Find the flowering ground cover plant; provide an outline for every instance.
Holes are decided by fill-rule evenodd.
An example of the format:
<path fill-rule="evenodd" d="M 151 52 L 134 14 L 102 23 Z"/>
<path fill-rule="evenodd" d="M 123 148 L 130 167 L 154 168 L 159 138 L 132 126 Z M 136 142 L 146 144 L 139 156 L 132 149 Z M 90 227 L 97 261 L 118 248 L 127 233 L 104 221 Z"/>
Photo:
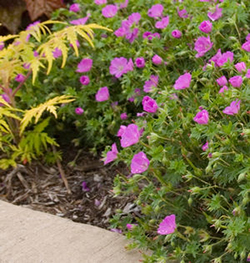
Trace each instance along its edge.
<path fill-rule="evenodd" d="M 74 122 L 80 137 L 85 138 L 94 145 L 108 145 L 104 154 L 104 164 L 122 161 L 126 163 L 130 172 L 130 176 L 118 175 L 115 181 L 114 193 L 118 195 L 134 194 L 140 214 L 126 216 L 118 211 L 111 227 L 135 240 L 129 247 L 146 248 L 152 250 L 152 255 L 145 255 L 145 262 L 166 262 L 172 259 L 181 262 L 244 262 L 250 259 L 250 222 L 249 218 L 250 210 L 249 198 L 250 184 L 250 126 L 249 122 L 250 76 L 249 54 L 250 50 L 250 29 L 248 25 L 250 21 L 250 2 L 246 0 L 203 0 L 161 1 L 131 0 L 122 1 L 78 0 L 77 5 L 67 10 L 60 10 L 54 15 L 56 19 L 67 19 L 74 24 L 97 23 L 112 29 L 113 33 L 96 32 L 94 51 L 80 41 L 80 58 L 76 59 L 69 55 L 70 64 L 61 72 L 53 68 L 49 78 L 36 83 L 44 89 L 37 97 L 50 93 L 76 96 L 76 101 L 60 109 L 61 114 L 71 113 L 71 117 L 64 120 L 64 127 Z M 23 96 L 32 100 L 24 89 Z M 62 58 L 58 57 L 54 63 L 60 63 Z M 48 82 L 53 84 L 48 87 L 43 86 Z M 75 139 L 75 143 L 80 143 L 80 139 Z"/>

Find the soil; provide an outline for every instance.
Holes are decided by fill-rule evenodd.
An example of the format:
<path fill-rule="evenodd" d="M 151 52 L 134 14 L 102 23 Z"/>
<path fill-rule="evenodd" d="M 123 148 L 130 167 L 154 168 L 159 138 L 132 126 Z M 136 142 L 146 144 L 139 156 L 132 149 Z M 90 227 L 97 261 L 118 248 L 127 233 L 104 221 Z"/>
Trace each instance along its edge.
<path fill-rule="evenodd" d="M 17 205 L 21 205 L 36 210 L 53 214 L 61 217 L 65 217 L 77 222 L 88 224 L 107 229 L 109 228 L 109 221 L 115 213 L 116 209 L 121 209 L 125 214 L 133 211 L 134 207 L 133 202 L 133 196 L 123 197 L 115 197 L 112 191 L 114 177 L 119 173 L 128 174 L 128 172 L 124 165 L 117 167 L 110 165 L 104 166 L 100 158 L 96 157 L 87 152 L 82 152 L 74 163 L 74 159 L 78 155 L 76 151 L 72 152 L 60 163 L 61 167 L 61 173 L 65 173 L 69 186 L 67 190 L 63 181 L 58 165 L 49 166 L 39 163 L 34 163 L 31 165 L 19 165 L 14 169 L 0 172 L 0 199 Z"/>

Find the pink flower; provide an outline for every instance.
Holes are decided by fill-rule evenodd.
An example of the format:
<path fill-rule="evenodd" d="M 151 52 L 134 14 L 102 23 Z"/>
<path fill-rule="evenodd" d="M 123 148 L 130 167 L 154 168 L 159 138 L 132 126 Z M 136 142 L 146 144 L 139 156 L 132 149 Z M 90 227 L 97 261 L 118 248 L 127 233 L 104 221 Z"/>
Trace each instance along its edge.
<path fill-rule="evenodd" d="M 250 78 L 250 69 L 248 69 L 246 74 L 246 78 Z"/>
<path fill-rule="evenodd" d="M 82 184 L 82 191 L 86 192 L 90 191 L 90 190 L 87 185 L 87 182 L 83 181 Z"/>
<path fill-rule="evenodd" d="M 79 107 L 75 109 L 75 113 L 78 115 L 82 115 L 84 111 L 81 107 Z"/>
<path fill-rule="evenodd" d="M 128 117 L 126 111 L 124 114 L 123 112 L 120 116 L 120 117 L 122 120 L 126 120 Z"/>
<path fill-rule="evenodd" d="M 177 8 L 178 16 L 181 18 L 187 18 L 188 17 L 187 10 L 184 9 L 180 10 L 178 9 L 180 8 Z"/>
<path fill-rule="evenodd" d="M 1 41 L 0 44 L 0 50 L 2 50 L 3 49 L 5 45 L 4 42 Z"/>
<path fill-rule="evenodd" d="M 25 63 L 27 62 L 23 63 L 23 67 L 26 69 L 29 69 L 30 67 L 30 63 Z"/>
<path fill-rule="evenodd" d="M 23 82 L 25 80 L 25 76 L 22 74 L 18 74 L 15 78 L 16 81 L 19 82 Z"/>
<path fill-rule="evenodd" d="M 239 73 L 243 73 L 241 72 L 246 71 L 246 66 L 245 62 L 240 62 L 236 64 L 235 63 L 235 67 Z"/>
<path fill-rule="evenodd" d="M 80 63 L 78 65 L 78 69 L 75 71 L 81 73 L 90 71 L 92 66 L 93 61 L 91 60 L 93 59 L 84 58 L 86 59 L 82 59 Z"/>
<path fill-rule="evenodd" d="M 246 40 L 249 41 L 250 41 L 250 33 L 246 36 Z"/>
<path fill-rule="evenodd" d="M 100 5 L 106 4 L 107 2 L 107 0 L 95 0 L 95 2 L 94 0 L 95 4 Z"/>
<path fill-rule="evenodd" d="M 120 137 L 122 136 L 127 127 L 125 125 L 121 125 L 117 133 L 117 136 Z"/>
<path fill-rule="evenodd" d="M 115 5 L 108 5 L 102 9 L 102 15 L 106 18 L 111 18 L 115 16 L 118 10 L 118 7 Z"/>
<path fill-rule="evenodd" d="M 167 17 L 164 17 L 159 21 L 156 22 L 155 27 L 158 29 L 162 29 L 166 28 L 169 24 L 169 16 L 165 16 Z"/>
<path fill-rule="evenodd" d="M 121 135 L 121 138 L 120 143 L 121 141 L 121 146 L 124 148 L 128 147 L 139 142 L 140 134 L 139 130 L 137 125 L 133 124 L 129 124 L 125 129 L 123 128 L 122 127 L 123 131 Z"/>
<path fill-rule="evenodd" d="M 61 55 L 62 57 L 62 53 L 61 49 L 57 48 L 55 48 L 55 50 L 51 53 L 53 53 L 53 57 L 56 58 L 60 57 Z"/>
<path fill-rule="evenodd" d="M 227 84 L 227 80 L 225 76 L 222 76 L 215 81 L 217 82 L 219 86 L 223 86 Z"/>
<path fill-rule="evenodd" d="M 87 16 L 82 18 L 70 21 L 70 24 L 77 25 L 85 25 L 85 24 L 88 20 L 89 19 L 89 15 L 87 15 Z"/>
<path fill-rule="evenodd" d="M 243 49 L 248 52 L 250 52 L 250 41 L 245 42 L 242 46 L 242 50 Z"/>
<path fill-rule="evenodd" d="M 8 95 L 4 93 L 2 94 L 1 95 L 1 96 L 6 102 L 10 104 L 11 101 L 9 95 Z M 0 106 L 4 106 L 5 105 L 1 103 Z M 12 89 L 11 92 L 12 94 Z"/>
<path fill-rule="evenodd" d="M 126 226 L 128 230 L 131 230 L 139 224 L 127 224 Z"/>
<path fill-rule="evenodd" d="M 163 61 L 161 57 L 157 55 L 154 55 L 152 59 L 153 64 L 157 65 L 162 64 Z"/>
<path fill-rule="evenodd" d="M 147 170 L 150 163 L 150 162 L 147 157 L 145 153 L 144 152 L 140 152 L 136 154 L 135 154 L 132 159 L 131 164 L 131 173 L 134 174 L 142 173 Z"/>
<path fill-rule="evenodd" d="M 95 96 L 96 101 L 101 102 L 105 101 L 109 99 L 109 92 L 108 87 L 103 87 L 99 89 Z"/>
<path fill-rule="evenodd" d="M 179 90 L 189 88 L 191 81 L 191 79 L 192 77 L 190 73 L 186 73 L 182 75 L 175 81 L 174 88 L 174 89 Z"/>
<path fill-rule="evenodd" d="M 115 143 L 111 145 L 113 146 L 112 147 L 111 151 L 108 151 L 105 159 L 104 164 L 105 165 L 111 162 L 116 159 L 117 159 L 118 150 L 117 149 L 116 143 Z"/>
<path fill-rule="evenodd" d="M 148 31 L 147 30 L 144 34 L 143 32 L 143 39 L 148 38 L 146 39 L 151 40 L 156 37 L 160 39 L 160 34 L 158 33 L 152 33 Z"/>
<path fill-rule="evenodd" d="M 161 235 L 165 235 L 169 234 L 174 233 L 174 232 L 176 228 L 175 215 L 173 214 L 170 215 L 165 217 L 163 221 L 160 224 L 158 228 L 157 233 Z"/>
<path fill-rule="evenodd" d="M 210 39 L 209 35 L 208 37 L 200 37 L 196 40 L 195 44 L 195 48 L 194 49 L 199 53 L 197 54 L 196 55 L 197 58 L 202 56 L 212 48 L 213 44 L 210 40 Z"/>
<path fill-rule="evenodd" d="M 120 78 L 122 75 L 127 73 L 128 72 L 133 70 L 133 63 L 132 59 L 129 59 L 129 61 L 125 58 L 123 57 L 119 57 L 121 58 L 114 58 L 111 62 L 111 64 L 109 68 L 110 72 L 111 75 L 115 75 L 116 78 Z"/>
<path fill-rule="evenodd" d="M 151 75 L 150 78 L 150 80 L 146 81 L 145 80 L 145 84 L 143 88 L 144 92 L 149 93 L 147 92 L 151 92 L 153 87 L 157 87 L 158 83 L 159 77 L 155 75 Z"/>
<path fill-rule="evenodd" d="M 141 17 L 140 13 L 132 13 L 128 18 L 127 20 L 123 20 L 122 23 L 121 27 L 117 29 L 114 33 L 117 37 L 121 37 L 125 36 L 129 41 L 131 43 L 138 37 L 139 29 L 133 26 L 138 24 Z"/>
<path fill-rule="evenodd" d="M 209 146 L 208 141 L 202 146 L 202 150 L 205 151 L 209 148 Z"/>
<path fill-rule="evenodd" d="M 181 31 L 180 31 L 176 29 L 177 30 L 173 30 L 171 34 L 174 38 L 181 38 L 182 34 Z"/>
<path fill-rule="evenodd" d="M 222 66 L 229 61 L 232 63 L 234 58 L 234 53 L 232 52 L 228 51 L 224 53 L 219 56 L 216 62 L 218 66 Z"/>
<path fill-rule="evenodd" d="M 90 80 L 88 76 L 84 75 L 80 77 L 80 80 L 81 84 L 86 86 L 87 85 L 90 83 Z"/>
<path fill-rule="evenodd" d="M 135 63 L 138 68 L 143 68 L 145 65 L 145 61 L 143 57 L 140 57 L 135 59 Z"/>
<path fill-rule="evenodd" d="M 209 114 L 207 110 L 203 110 L 199 112 L 198 112 L 194 118 L 192 119 L 199 124 L 207 124 L 209 120 Z"/>
<path fill-rule="evenodd" d="M 79 12 L 80 11 L 80 7 L 79 4 L 75 3 L 76 4 L 72 4 L 69 9 L 70 11 L 75 12 Z"/>
<path fill-rule="evenodd" d="M 121 3 L 119 8 L 122 9 L 127 7 L 129 2 L 129 0 L 126 0 L 122 3 Z"/>
<path fill-rule="evenodd" d="M 142 99 L 143 110 L 147 112 L 154 113 L 157 111 L 158 107 L 158 106 L 155 100 L 151 98 L 148 96 L 144 96 L 143 101 Z"/>
<path fill-rule="evenodd" d="M 116 232 L 114 233 L 122 234 L 122 230 L 115 228 L 110 229 L 111 232 Z"/>
<path fill-rule="evenodd" d="M 228 91 L 228 87 L 226 85 L 222 87 L 219 91 L 219 93 L 224 93 L 227 89 Z"/>
<path fill-rule="evenodd" d="M 214 13 L 211 12 L 207 12 L 209 13 L 207 14 L 209 18 L 213 21 L 218 20 L 221 16 L 222 18 L 222 8 L 219 8 L 217 4 L 216 7 L 216 9 Z"/>
<path fill-rule="evenodd" d="M 212 23 L 208 20 L 201 22 L 200 26 L 199 27 L 200 30 L 205 33 L 210 33 L 212 30 Z"/>
<path fill-rule="evenodd" d="M 227 114 L 228 115 L 232 115 L 237 114 L 240 109 L 240 103 L 241 101 L 237 99 L 238 100 L 236 100 L 232 102 L 231 102 L 230 106 L 226 107 L 223 111 L 223 113 Z"/>
<path fill-rule="evenodd" d="M 240 88 L 243 81 L 242 77 L 240 76 L 233 76 L 235 77 L 231 77 L 229 80 L 230 84 L 234 87 L 236 88 Z"/>
<path fill-rule="evenodd" d="M 162 16 L 163 8 L 164 7 L 160 4 L 155 4 L 157 5 L 153 5 L 148 11 L 148 16 L 150 17 L 157 18 Z"/>

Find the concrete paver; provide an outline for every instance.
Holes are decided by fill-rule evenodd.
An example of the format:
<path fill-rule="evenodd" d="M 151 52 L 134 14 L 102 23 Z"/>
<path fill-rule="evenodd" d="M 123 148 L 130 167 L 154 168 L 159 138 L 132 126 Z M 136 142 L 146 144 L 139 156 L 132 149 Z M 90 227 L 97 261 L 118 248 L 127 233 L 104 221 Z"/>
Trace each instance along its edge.
<path fill-rule="evenodd" d="M 137 263 L 142 259 L 142 255 L 137 251 L 127 251 L 124 247 L 128 242 L 122 235 L 105 230 L 97 227 L 84 224 L 75 223 L 69 220 L 48 214 L 17 206 L 1 201 L 0 202 L 0 263 Z"/>

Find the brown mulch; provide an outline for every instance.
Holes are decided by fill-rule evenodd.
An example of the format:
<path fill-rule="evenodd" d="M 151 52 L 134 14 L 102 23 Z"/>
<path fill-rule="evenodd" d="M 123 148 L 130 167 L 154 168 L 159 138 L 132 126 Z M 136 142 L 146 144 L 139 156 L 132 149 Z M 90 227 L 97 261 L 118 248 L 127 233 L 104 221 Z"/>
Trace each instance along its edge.
<path fill-rule="evenodd" d="M 17 205 L 21 205 L 36 210 L 53 214 L 61 217 L 65 217 L 77 222 L 89 224 L 108 229 L 109 227 L 109 221 L 115 213 L 117 209 L 123 210 L 124 214 L 132 212 L 137 212 L 133 204 L 133 197 L 115 197 L 112 191 L 114 177 L 119 173 L 124 174 L 128 173 L 127 169 L 121 165 L 120 167 L 108 166 L 104 166 L 100 159 L 92 156 L 90 153 L 82 152 L 78 158 L 76 164 L 72 161 L 76 155 L 72 158 L 68 157 L 72 162 L 62 162 L 62 168 L 66 175 L 71 193 L 68 192 L 63 182 L 57 165 L 51 166 L 43 165 L 39 163 L 34 163 L 31 165 L 18 165 L 16 169 L 7 171 L 0 171 L 0 199 Z"/>

